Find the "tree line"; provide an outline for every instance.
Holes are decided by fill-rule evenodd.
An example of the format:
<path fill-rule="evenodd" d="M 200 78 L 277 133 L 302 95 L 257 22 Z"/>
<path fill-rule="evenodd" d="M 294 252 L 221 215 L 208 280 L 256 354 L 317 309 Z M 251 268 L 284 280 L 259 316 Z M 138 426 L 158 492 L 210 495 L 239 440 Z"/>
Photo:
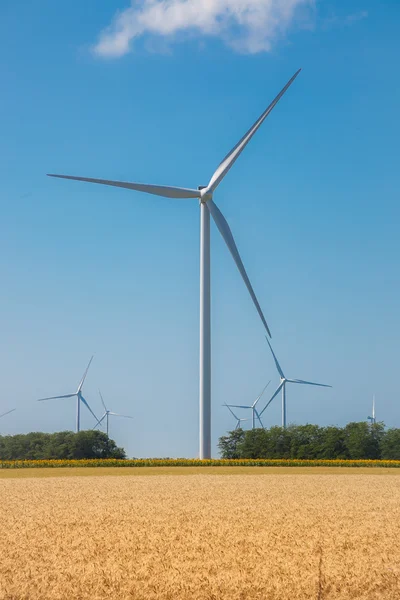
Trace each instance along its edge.
<path fill-rule="evenodd" d="M 117 447 L 115 441 L 111 439 L 103 432 L 96 430 L 89 430 L 76 433 L 68 431 L 53 433 L 32 432 L 27 434 L 23 434 L 0 436 L 0 460 L 16 460 L 83 459 L 116 458 L 127 458 L 124 449 Z"/>
<path fill-rule="evenodd" d="M 270 459 L 274 458 L 287 459 L 371 459 L 400 460 L 400 429 L 394 428 L 386 429 L 383 423 L 352 422 L 343 427 L 330 426 L 324 427 L 310 424 L 304 425 L 291 425 L 286 428 L 276 426 L 269 429 L 259 429 L 247 430 L 239 429 L 230 432 L 225 436 L 220 437 L 218 445 L 222 459 L 258 459 L 263 458 Z"/>

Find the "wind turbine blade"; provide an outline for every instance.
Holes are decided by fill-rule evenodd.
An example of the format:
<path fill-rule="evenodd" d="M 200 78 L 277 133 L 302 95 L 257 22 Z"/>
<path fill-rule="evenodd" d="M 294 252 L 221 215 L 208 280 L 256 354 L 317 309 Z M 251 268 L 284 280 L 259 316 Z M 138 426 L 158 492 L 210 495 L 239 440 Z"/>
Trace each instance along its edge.
<path fill-rule="evenodd" d="M 236 419 L 240 421 L 240 420 L 231 408 L 232 407 L 226 404 L 223 405 L 226 406 L 230 412 L 234 417 Z"/>
<path fill-rule="evenodd" d="M 258 313 L 269 336 L 271 337 L 270 331 L 262 311 L 247 274 L 242 261 L 228 223 L 215 203 L 210 198 L 206 204 L 234 260 L 245 284 L 249 292 Z"/>
<path fill-rule="evenodd" d="M 106 417 L 107 413 L 104 413 L 104 414 L 97 422 L 93 428 L 93 430 L 99 425 L 101 424 L 105 417 Z"/>
<path fill-rule="evenodd" d="M 99 393 L 101 400 L 102 403 L 105 411 L 107 412 L 107 409 L 101 393 L 99 389 Z"/>
<path fill-rule="evenodd" d="M 80 398 L 81 400 L 85 405 L 93 416 L 98 423 L 99 420 L 97 416 L 96 416 L 90 407 L 88 403 L 82 395 L 80 395 Z"/>
<path fill-rule="evenodd" d="M 226 405 L 229 409 L 229 407 L 234 408 L 247 409 L 252 408 L 251 406 L 237 405 Z"/>
<path fill-rule="evenodd" d="M 295 379 L 286 379 L 287 382 L 293 383 L 310 385 L 322 387 L 327 387 L 332 388 L 332 386 L 330 385 L 317 383 L 303 380 Z"/>
<path fill-rule="evenodd" d="M 120 414 L 113 412 L 109 412 L 108 414 L 110 415 L 122 417 L 127 418 L 134 419 L 134 417 L 121 414 Z"/>
<path fill-rule="evenodd" d="M 269 346 L 272 354 L 278 371 L 281 377 L 281 378 L 285 378 L 284 374 L 275 354 L 269 341 L 267 337 L 268 336 L 265 336 Z"/>
<path fill-rule="evenodd" d="M 260 399 L 271 382 L 271 380 L 270 380 L 263 389 L 261 393 L 259 395 L 254 402 L 252 406 L 252 408 L 254 408 Z"/>
<path fill-rule="evenodd" d="M 86 377 L 92 361 L 94 357 L 95 356 L 92 356 L 87 367 L 79 384 L 77 391 L 78 394 L 81 390 Z"/>
<path fill-rule="evenodd" d="M 92 183 L 118 187 L 142 192 L 154 195 L 172 198 L 176 198 L 180 199 L 185 198 L 200 198 L 200 190 L 167 186 L 161 186 L 128 182 L 91 178 L 54 174 L 46 174 L 50 177 L 60 178 L 72 180 Z"/>
<path fill-rule="evenodd" d="M 259 417 L 261 417 L 263 413 L 277 395 L 282 388 L 285 382 L 284 381 L 280 383 L 280 384 L 266 405 L 259 414 Z"/>
<path fill-rule="evenodd" d="M 75 393 L 73 394 L 64 395 L 53 397 L 48 397 L 39 399 L 36 401 L 44 401 L 54 399 L 61 399 L 74 397 L 78 394 Z"/>
<path fill-rule="evenodd" d="M 207 187 L 212 192 L 214 191 L 225 176 L 248 143 L 275 106 L 293 82 L 302 69 L 299 69 L 288 82 L 281 91 L 258 119 L 239 141 L 231 151 L 226 156 L 222 161 L 214 173 Z"/>
<path fill-rule="evenodd" d="M 0 417 L 1 418 L 15 411 L 17 409 L 13 408 L 15 409 L 12 409 L 1 414 Z"/>
<path fill-rule="evenodd" d="M 260 423 L 262 428 L 264 429 L 264 426 L 260 417 L 259 413 L 258 413 L 256 409 L 255 412 L 258 420 Z"/>

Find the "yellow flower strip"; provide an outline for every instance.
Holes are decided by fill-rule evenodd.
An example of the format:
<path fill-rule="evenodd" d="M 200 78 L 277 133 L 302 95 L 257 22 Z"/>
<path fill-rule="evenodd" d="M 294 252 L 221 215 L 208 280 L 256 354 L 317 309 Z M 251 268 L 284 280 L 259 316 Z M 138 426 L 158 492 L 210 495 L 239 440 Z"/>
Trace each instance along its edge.
<path fill-rule="evenodd" d="M 93 459 L 71 460 L 6 460 L 0 461 L 0 469 L 25 468 L 39 468 L 100 467 L 178 467 L 211 466 L 215 467 L 240 466 L 250 466 L 259 467 L 263 466 L 292 467 L 377 467 L 400 468 L 400 460 L 345 460 L 339 459 L 325 460 L 279 459 L 214 459 L 206 460 L 177 458 L 179 459 L 152 459 Z"/>

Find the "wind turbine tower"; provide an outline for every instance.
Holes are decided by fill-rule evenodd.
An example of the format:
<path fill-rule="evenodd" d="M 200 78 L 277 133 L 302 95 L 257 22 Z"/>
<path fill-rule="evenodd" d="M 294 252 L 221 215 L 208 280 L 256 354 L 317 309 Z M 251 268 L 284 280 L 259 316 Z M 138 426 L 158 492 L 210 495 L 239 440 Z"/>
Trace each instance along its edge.
<path fill-rule="evenodd" d="M 373 395 L 372 406 L 372 416 L 368 416 L 368 419 L 366 420 L 369 420 L 371 425 L 376 423 L 375 410 L 375 395 Z"/>
<path fill-rule="evenodd" d="M 47 174 L 53 177 L 118 187 L 169 198 L 184 199 L 190 198 L 198 200 L 200 208 L 200 335 L 199 388 L 200 444 L 199 455 L 201 459 L 211 458 L 211 307 L 210 284 L 210 214 L 213 219 L 229 250 L 235 262 L 268 335 L 271 335 L 267 323 L 245 269 L 228 223 L 215 203 L 213 197 L 215 191 L 253 136 L 301 71 L 298 70 L 252 126 L 225 157 L 217 168 L 206 186 L 200 186 L 196 189 L 154 185 L 75 176 L 55 174 Z M 208 141 L 210 138 L 210 130 L 204 132 Z"/>

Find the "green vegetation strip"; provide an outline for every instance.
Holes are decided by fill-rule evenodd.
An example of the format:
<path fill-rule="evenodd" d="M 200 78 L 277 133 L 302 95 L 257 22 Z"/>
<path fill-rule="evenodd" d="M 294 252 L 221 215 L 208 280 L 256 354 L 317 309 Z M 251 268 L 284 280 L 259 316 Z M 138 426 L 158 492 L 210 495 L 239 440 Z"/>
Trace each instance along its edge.
<path fill-rule="evenodd" d="M 208 460 L 190 459 L 83 459 L 81 460 L 28 460 L 0 461 L 0 469 L 53 468 L 118 467 L 148 467 L 264 467 L 361 467 L 374 468 L 378 467 L 391 468 L 400 468 L 400 460 L 323 460 L 279 459 L 214 459 Z"/>

